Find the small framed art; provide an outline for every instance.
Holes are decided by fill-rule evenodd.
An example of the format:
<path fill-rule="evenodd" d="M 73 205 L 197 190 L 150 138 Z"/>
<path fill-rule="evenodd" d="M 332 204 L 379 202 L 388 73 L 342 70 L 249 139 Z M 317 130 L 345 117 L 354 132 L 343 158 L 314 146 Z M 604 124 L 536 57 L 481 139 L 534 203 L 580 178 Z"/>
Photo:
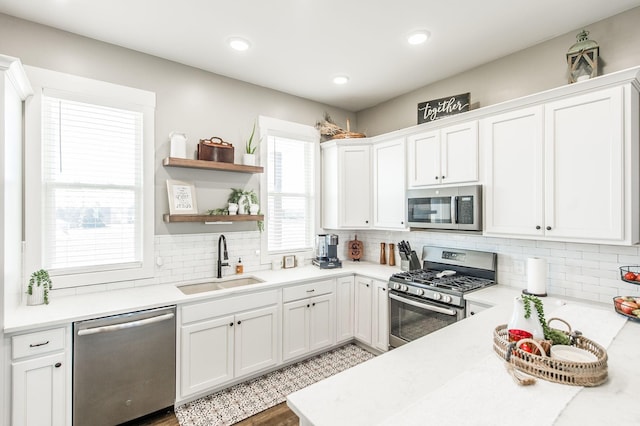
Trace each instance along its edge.
<path fill-rule="evenodd" d="M 167 185 L 170 214 L 198 214 L 196 199 L 195 188 L 192 183 L 172 180 L 167 180 Z"/>
<path fill-rule="evenodd" d="M 293 255 L 283 256 L 283 263 L 282 261 L 283 267 L 284 268 L 293 268 L 295 265 L 295 258 Z"/>

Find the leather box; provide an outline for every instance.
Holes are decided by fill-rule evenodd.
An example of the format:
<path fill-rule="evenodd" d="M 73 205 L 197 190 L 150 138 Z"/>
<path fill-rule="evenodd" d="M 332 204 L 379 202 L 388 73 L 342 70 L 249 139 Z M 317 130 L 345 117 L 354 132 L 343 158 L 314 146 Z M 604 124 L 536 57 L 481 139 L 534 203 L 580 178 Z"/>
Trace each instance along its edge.
<path fill-rule="evenodd" d="M 230 163 L 234 163 L 234 148 L 232 144 L 224 141 L 218 137 L 212 137 L 209 139 L 200 139 L 197 149 L 198 160 L 201 160 Z"/>

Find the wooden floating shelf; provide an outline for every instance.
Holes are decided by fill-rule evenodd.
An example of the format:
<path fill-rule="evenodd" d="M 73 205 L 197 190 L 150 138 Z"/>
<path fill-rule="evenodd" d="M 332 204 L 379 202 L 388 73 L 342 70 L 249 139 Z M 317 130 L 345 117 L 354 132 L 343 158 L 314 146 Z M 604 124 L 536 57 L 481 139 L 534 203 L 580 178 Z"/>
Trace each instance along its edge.
<path fill-rule="evenodd" d="M 263 173 L 265 169 L 261 166 L 252 166 L 230 163 L 218 162 L 202 160 L 185 159 L 173 157 L 165 157 L 162 164 L 167 167 L 174 167 L 193 168 L 211 170 L 216 170 L 249 173 Z"/>
<path fill-rule="evenodd" d="M 164 222 L 170 223 L 183 222 L 189 222 L 193 223 L 198 222 L 239 222 L 264 221 L 264 215 L 207 215 L 201 214 L 197 215 L 187 214 L 164 214 L 163 217 Z"/>

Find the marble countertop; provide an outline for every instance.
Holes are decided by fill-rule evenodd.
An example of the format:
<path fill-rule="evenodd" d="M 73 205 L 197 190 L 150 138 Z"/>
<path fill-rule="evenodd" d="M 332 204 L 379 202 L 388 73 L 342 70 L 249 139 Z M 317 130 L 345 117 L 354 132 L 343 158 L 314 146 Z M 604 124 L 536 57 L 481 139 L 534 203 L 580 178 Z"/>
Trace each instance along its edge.
<path fill-rule="evenodd" d="M 261 290 L 266 290 L 299 283 L 354 274 L 362 275 L 381 280 L 387 281 L 392 274 L 400 271 L 399 267 L 394 267 L 367 262 L 355 262 L 343 261 L 343 267 L 335 269 L 320 269 L 311 265 L 288 269 L 257 271 L 235 276 L 226 276 L 222 280 L 242 276 L 250 276 L 258 278 L 264 282 L 247 286 L 190 295 L 183 294 L 176 286 L 196 282 L 182 282 L 92 293 L 71 296 L 53 297 L 49 305 L 9 307 L 5 315 L 4 333 L 8 334 L 57 325 L 67 325 L 72 322 L 82 320 L 168 305 L 190 303 L 207 299 L 227 297 L 234 295 Z M 214 279 L 198 281 L 203 282 L 217 281 Z"/>
<path fill-rule="evenodd" d="M 492 351 L 492 333 L 496 326 L 507 322 L 513 309 L 513 295 L 518 293 L 517 289 L 496 286 L 490 288 L 498 298 L 498 304 L 475 315 L 292 394 L 287 397 L 288 406 L 301 418 L 300 426 L 345 424 L 356 425 L 422 425 L 426 424 L 453 425 L 465 424 L 484 425 L 609 424 L 613 408 L 633 407 L 638 396 L 634 384 L 640 380 L 640 369 L 635 368 L 640 360 L 640 324 L 627 321 L 613 311 L 612 307 L 550 298 L 544 300 L 547 319 L 556 314 L 567 319 L 587 336 L 596 341 L 609 339 L 608 334 L 612 335 L 608 349 L 609 359 L 609 380 L 602 386 L 586 388 L 557 384 L 538 379 L 533 386 L 518 386 L 505 370 L 504 363 Z M 486 304 L 495 304 L 497 300 L 474 291 L 475 300 L 484 300 Z"/>

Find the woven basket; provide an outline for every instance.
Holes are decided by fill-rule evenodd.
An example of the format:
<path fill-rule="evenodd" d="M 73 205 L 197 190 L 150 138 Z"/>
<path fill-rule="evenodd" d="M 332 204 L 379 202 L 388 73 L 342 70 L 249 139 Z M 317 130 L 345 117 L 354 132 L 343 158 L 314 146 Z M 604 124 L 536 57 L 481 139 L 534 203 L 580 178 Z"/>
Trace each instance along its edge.
<path fill-rule="evenodd" d="M 541 355 L 536 355 L 520 349 L 516 342 L 509 342 L 508 337 L 507 324 L 501 324 L 494 330 L 493 347 L 496 354 L 506 361 L 509 366 L 523 373 L 552 382 L 571 385 L 590 387 L 597 386 L 605 382 L 607 378 L 607 351 L 601 346 L 584 336 L 573 334 L 574 346 L 587 351 L 595 355 L 598 360 L 591 362 L 572 362 L 560 360 Z M 534 344 L 539 343 L 528 338 L 518 342 L 529 341 Z M 569 336 L 570 333 L 562 331 Z"/>

